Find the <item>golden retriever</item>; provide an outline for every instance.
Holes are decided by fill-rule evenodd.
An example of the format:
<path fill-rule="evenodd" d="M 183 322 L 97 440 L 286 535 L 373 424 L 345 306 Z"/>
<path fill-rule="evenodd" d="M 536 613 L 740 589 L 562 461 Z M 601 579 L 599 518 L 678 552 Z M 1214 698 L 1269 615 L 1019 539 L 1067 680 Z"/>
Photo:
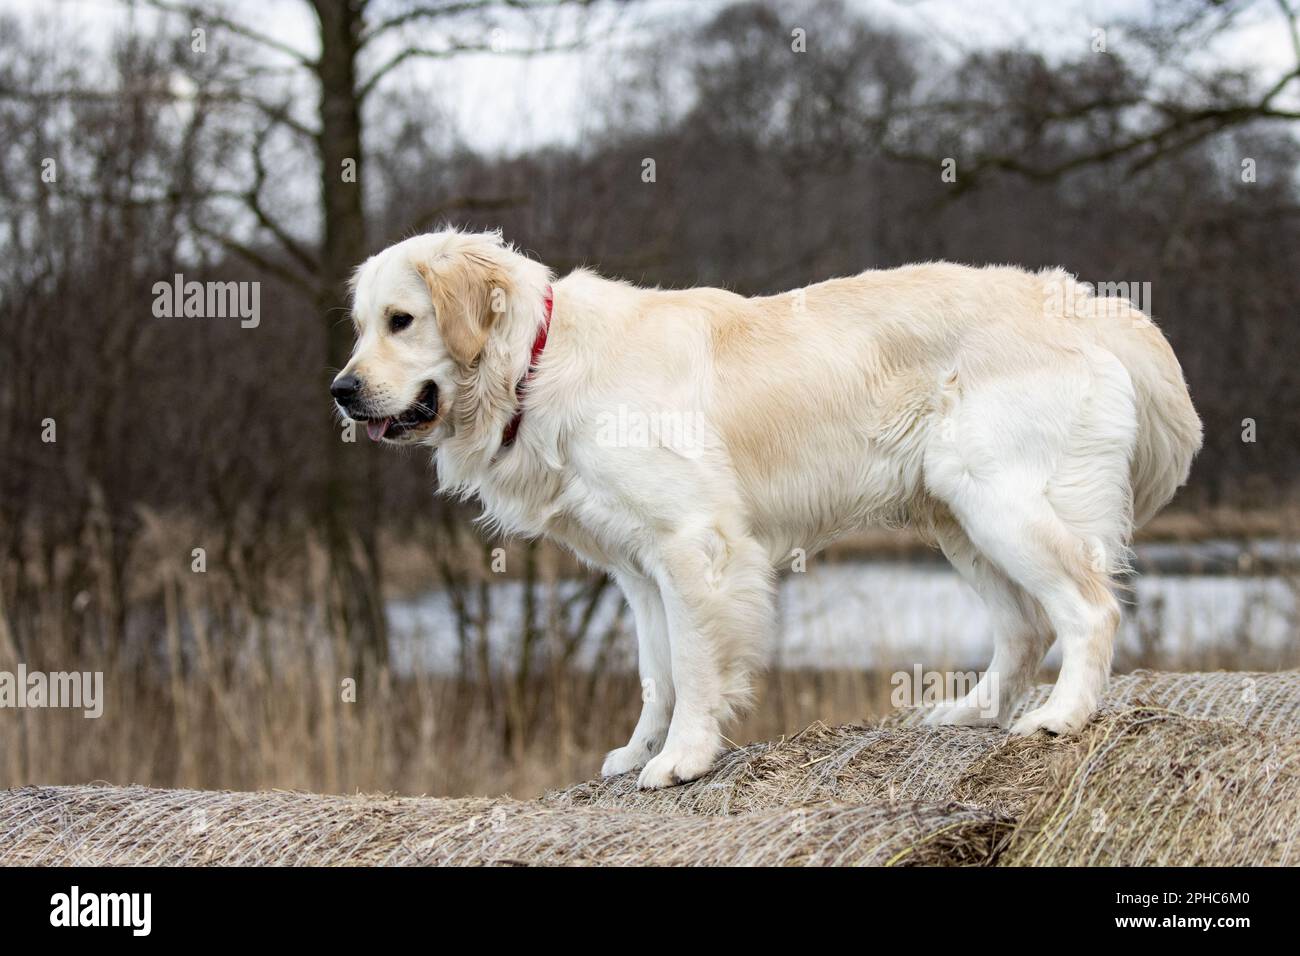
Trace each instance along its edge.
<path fill-rule="evenodd" d="M 639 785 L 652 789 L 694 779 L 709 770 L 721 749 L 723 723 L 749 698 L 753 673 L 764 663 L 774 624 L 774 573 L 795 554 L 811 554 L 838 536 L 881 522 L 905 522 L 937 545 L 986 602 L 995 631 L 992 663 L 971 693 L 934 709 L 933 724 L 968 724 L 1007 719 L 1054 639 L 1062 644 L 1061 672 L 1048 702 L 1013 723 L 1014 734 L 1075 732 L 1090 718 L 1107 678 L 1120 612 L 1111 577 L 1125 566 L 1132 531 L 1162 507 L 1185 480 L 1202 434 L 1178 361 L 1156 325 L 1129 301 L 1097 296 L 1064 272 L 929 263 L 832 279 L 783 295 L 748 298 L 719 289 L 649 290 L 579 269 L 560 279 L 492 234 L 446 231 L 407 239 L 366 260 L 354 278 L 355 352 L 331 388 L 341 410 L 383 442 L 429 446 L 445 491 L 478 496 L 491 522 L 507 533 L 551 538 L 618 580 L 634 613 L 645 703 L 629 742 L 604 760 L 605 775 L 640 769 Z"/>

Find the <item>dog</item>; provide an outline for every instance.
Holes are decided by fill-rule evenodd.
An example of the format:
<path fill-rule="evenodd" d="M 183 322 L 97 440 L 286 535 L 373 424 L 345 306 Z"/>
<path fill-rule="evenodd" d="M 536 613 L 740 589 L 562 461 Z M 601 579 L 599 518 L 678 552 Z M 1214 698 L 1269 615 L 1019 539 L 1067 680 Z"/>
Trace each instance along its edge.
<path fill-rule="evenodd" d="M 607 754 L 604 776 L 639 770 L 638 786 L 651 790 L 689 781 L 707 773 L 722 750 L 722 726 L 749 700 L 774 632 L 774 573 L 798 551 L 810 555 L 840 535 L 882 523 L 906 524 L 940 549 L 986 603 L 994 630 L 993 661 L 971 692 L 928 713 L 932 725 L 1006 724 L 1054 639 L 1063 649 L 1059 676 L 1047 701 L 1010 725 L 1015 735 L 1075 733 L 1091 718 L 1108 676 L 1120 614 L 1113 577 L 1125 570 L 1132 532 L 1165 505 L 1187 478 L 1202 432 L 1177 357 L 1152 320 L 1128 300 L 1101 296 L 1063 271 L 928 263 L 831 279 L 782 295 L 749 298 L 715 288 L 645 289 L 579 268 L 561 279 L 493 234 L 450 231 L 410 237 L 363 262 L 351 281 L 356 350 L 330 387 L 338 408 L 379 442 L 432 448 L 443 491 L 481 499 L 487 521 L 504 533 L 548 537 L 618 580 L 634 615 L 644 706 L 628 744 Z"/>

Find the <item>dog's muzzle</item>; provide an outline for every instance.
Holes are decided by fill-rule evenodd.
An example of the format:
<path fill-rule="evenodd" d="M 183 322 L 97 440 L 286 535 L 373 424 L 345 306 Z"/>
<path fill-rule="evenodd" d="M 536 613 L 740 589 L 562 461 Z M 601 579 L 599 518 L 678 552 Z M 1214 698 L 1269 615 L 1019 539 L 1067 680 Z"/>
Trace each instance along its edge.
<path fill-rule="evenodd" d="M 399 414 L 394 416 L 382 416 L 371 413 L 364 407 L 364 403 L 354 399 L 349 403 L 339 402 L 351 419 L 365 422 L 368 436 L 374 441 L 386 440 L 395 441 L 408 434 L 424 430 L 438 419 L 439 394 L 436 384 L 428 381 L 414 402 Z"/>

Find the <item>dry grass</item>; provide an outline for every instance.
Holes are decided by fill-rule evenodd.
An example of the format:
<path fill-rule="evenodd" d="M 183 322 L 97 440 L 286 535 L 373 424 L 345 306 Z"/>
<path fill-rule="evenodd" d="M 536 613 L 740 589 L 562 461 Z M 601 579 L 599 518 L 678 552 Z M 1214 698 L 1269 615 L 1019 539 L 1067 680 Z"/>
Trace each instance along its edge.
<path fill-rule="evenodd" d="M 360 674 L 355 703 L 343 702 L 334 675 L 316 672 L 312 662 L 260 678 L 255 667 L 229 677 L 201 672 L 183 675 L 172 688 L 109 670 L 104 717 L 87 721 L 76 711 L 5 710 L 0 716 L 0 787 L 97 781 L 188 789 L 303 790 L 318 793 L 394 792 L 411 795 L 532 797 L 596 773 L 607 751 L 636 724 L 641 691 L 633 674 L 590 675 L 557 671 L 537 675 L 523 688 L 434 676 L 398 677 L 384 670 Z M 888 675 L 865 672 L 769 674 L 763 692 L 765 703 L 730 734 L 743 740 L 780 737 L 824 715 L 831 723 L 853 720 L 888 710 Z M 507 720 L 506 706 L 517 706 L 529 724 L 522 735 Z"/>
<path fill-rule="evenodd" d="M 619 808 L 673 814 L 733 815 L 786 807 L 836 803 L 868 803 L 875 800 L 949 802 L 963 771 L 1000 745 L 1001 735 L 958 728 L 941 733 L 909 728 L 883 729 L 853 725 L 832 727 L 819 723 L 790 738 L 738 748 L 723 756 L 714 770 L 698 782 L 666 790 L 638 791 L 635 773 L 585 782 L 544 796 L 542 801 L 555 806 Z"/>
<path fill-rule="evenodd" d="M 1269 672 L 1221 671 L 1207 673 L 1176 673 L 1140 670 L 1111 678 L 1102 703 L 1103 709 L 1112 710 L 1143 706 L 1169 710 L 1185 716 L 1238 723 L 1251 729 L 1293 735 L 1300 734 L 1300 670 Z M 908 708 L 891 713 L 882 723 L 885 727 L 919 727 L 926 713 L 923 708 Z M 1031 691 L 1012 713 L 1011 720 L 1045 702 L 1052 689 L 1051 684 L 1040 684 Z"/>
<path fill-rule="evenodd" d="M 1293 728 L 1279 735 L 1257 731 L 1229 719 L 1197 720 L 1173 710 L 1112 704 L 1077 737 L 1013 739 L 998 730 L 948 728 L 933 730 L 901 727 L 815 726 L 795 738 L 731 752 L 710 775 L 684 787 L 647 793 L 636 790 L 632 775 L 586 783 L 548 795 L 543 801 L 554 806 L 619 808 L 664 814 L 752 816 L 794 806 L 885 805 L 918 800 L 975 807 L 1015 822 L 997 848 L 997 865 L 1293 865 L 1300 861 L 1300 742 Z M 1236 675 L 1147 675 L 1167 685 L 1184 677 L 1199 685 L 1234 680 Z M 1297 674 L 1277 675 L 1293 682 Z"/>
<path fill-rule="evenodd" d="M 34 535 L 0 554 L 0 669 L 95 671 L 104 674 L 104 717 L 90 721 L 69 710 L 5 710 L 0 716 L 0 786 L 76 784 L 90 780 L 168 788 L 258 790 L 279 788 L 324 793 L 393 792 L 410 795 L 534 797 L 594 774 L 608 749 L 622 742 L 636 721 L 640 691 L 632 671 L 612 665 L 585 670 L 565 656 L 572 634 L 556 623 L 569 567 L 547 551 L 537 562 L 536 640 L 526 668 L 485 668 L 472 652 L 459 674 L 404 673 L 356 646 L 325 551 L 313 542 L 232 539 L 228 546 L 191 523 L 149 516 L 136 540 L 112 542 L 110 522 L 98 522 L 104 541 L 88 532 L 74 545 L 57 546 Z M 758 709 L 725 732 L 735 742 L 787 740 L 794 758 L 816 735 L 788 738 L 811 723 L 867 722 L 890 712 L 891 675 L 880 671 L 778 671 L 765 676 Z M 397 587 L 426 588 L 438 579 L 438 559 L 467 570 L 464 583 L 471 593 L 489 580 L 480 562 L 483 543 L 466 531 L 446 539 L 425 528 L 385 545 L 386 567 L 407 570 Z M 1148 683 L 1143 697 L 1112 696 L 1115 702 L 1177 707 L 1190 714 L 1222 713 L 1231 696 L 1255 694 L 1276 731 L 1296 724 L 1296 686 L 1262 678 L 1257 686 L 1214 684 L 1214 700 L 1182 678 L 1165 691 Z M 901 768 L 888 785 L 924 800 L 941 790 L 924 751 L 915 751 L 916 774 Z M 1245 641 L 1227 648 L 1229 666 L 1290 666 L 1295 660 L 1262 660 Z M 635 644 L 625 620 L 608 634 L 588 635 L 630 657 Z M 192 574 L 188 559 L 196 540 L 210 543 L 207 572 Z M 1152 666 L 1220 666 L 1217 657 L 1176 662 L 1156 657 Z M 907 746 L 904 737 L 884 734 L 872 747 Z M 811 794 L 828 786 L 815 773 L 803 785 Z M 915 714 L 892 717 L 888 728 L 907 727 Z M 962 662 L 937 659 L 929 666 L 964 668 Z M 863 621 L 864 641 L 881 622 Z M 837 756 L 816 767 L 828 772 L 842 758 Z M 510 567 L 527 564 L 515 550 Z M 1183 707 L 1195 699 L 1209 711 Z M 1121 677 L 1116 690 L 1136 685 Z"/>
<path fill-rule="evenodd" d="M 534 801 L 320 796 L 294 793 L 235 793 L 102 787 L 23 788 L 0 794 L 0 863 L 158 864 L 163 863 L 345 864 L 780 865 L 1292 865 L 1300 861 L 1300 737 L 1295 734 L 1297 671 L 1277 674 L 1141 674 L 1124 681 L 1083 733 L 1072 737 L 1013 739 L 1001 730 L 898 726 L 897 720 L 870 727 L 815 725 L 792 738 L 736 749 L 703 779 L 653 794 L 635 790 L 634 774 L 581 784 Z M 1158 694 L 1180 706 L 1131 705 L 1130 700 Z M 1247 699 L 1228 691 L 1250 681 Z"/>
<path fill-rule="evenodd" d="M 390 792 L 452 796 L 513 794 L 525 798 L 591 775 L 636 722 L 641 692 L 634 672 L 617 666 L 584 670 L 565 661 L 566 642 L 572 635 L 554 621 L 565 564 L 540 560 L 536 617 L 540 628 L 527 673 L 481 667 L 474 654 L 461 674 L 404 673 L 360 648 L 339 611 L 338 584 L 331 579 L 326 553 L 317 544 L 285 543 L 260 564 L 248 564 L 241 547 L 216 547 L 213 536 L 182 521 L 150 518 L 120 572 L 111 571 L 111 549 L 100 544 L 57 547 L 33 535 L 16 558 L 0 553 L 0 670 L 102 672 L 105 697 L 102 718 L 88 721 L 72 710 L 6 710 L 0 713 L 0 787 L 99 781 L 170 788 L 260 790 L 279 788 L 325 793 Z M 776 672 L 764 679 L 763 706 L 729 733 L 740 740 L 775 738 L 820 718 L 840 722 L 888 710 L 889 676 L 877 672 Z M 432 556 L 447 555 L 447 542 L 429 532 L 427 538 L 387 545 L 388 565 L 419 568 L 424 588 L 439 580 Z M 454 564 L 481 570 L 471 554 L 483 546 L 466 533 L 455 542 Z M 190 573 L 190 549 L 197 540 L 211 543 L 207 572 Z M 595 637 L 631 654 L 636 641 L 623 630 Z M 467 572 L 470 591 L 483 583 Z"/>
<path fill-rule="evenodd" d="M 1014 816 L 1025 809 L 1026 789 L 1020 785 L 997 787 L 1001 773 L 987 777 L 971 769 L 1013 763 L 1029 748 L 1034 767 L 1043 768 L 1065 742 L 1036 737 L 1033 746 L 994 729 L 921 727 L 921 709 L 907 709 L 887 716 L 875 726 L 847 725 L 832 728 L 819 723 L 792 737 L 729 751 L 710 774 L 691 785 L 647 793 L 636 789 L 636 774 L 591 781 L 545 795 L 544 800 L 558 805 L 616 807 L 671 813 L 731 814 L 820 802 L 865 802 L 874 800 L 967 801 Z M 1137 707 L 1193 718 L 1178 726 L 1217 726 L 1227 735 L 1240 734 L 1240 728 L 1272 732 L 1241 739 L 1296 740 L 1300 735 L 1300 670 L 1271 673 L 1223 672 L 1200 674 L 1140 672 L 1115 678 L 1103 701 L 1101 726 L 1112 727 L 1115 719 Z M 1038 685 L 1019 710 L 1045 699 L 1052 685 Z"/>
<path fill-rule="evenodd" d="M 781 810 L 723 820 L 681 816 L 668 819 L 650 812 L 557 807 L 508 800 L 357 797 L 329 797 L 292 793 L 234 793 L 101 787 L 20 788 L 0 795 L 0 865 L 781 865 L 977 865 L 991 862 L 993 848 L 1008 833 L 1009 820 L 974 808 L 889 804 Z"/>
<path fill-rule="evenodd" d="M 982 803 L 996 803 L 1010 793 L 1027 804 L 999 859 L 1002 865 L 1229 866 L 1296 865 L 1300 860 L 1300 742 L 1295 735 L 1277 736 L 1246 730 L 1229 723 L 1187 719 L 1170 711 L 1138 708 L 1105 716 L 1077 737 L 1060 741 L 1031 740 L 999 761 L 992 757 L 972 768 L 954 792 Z"/>

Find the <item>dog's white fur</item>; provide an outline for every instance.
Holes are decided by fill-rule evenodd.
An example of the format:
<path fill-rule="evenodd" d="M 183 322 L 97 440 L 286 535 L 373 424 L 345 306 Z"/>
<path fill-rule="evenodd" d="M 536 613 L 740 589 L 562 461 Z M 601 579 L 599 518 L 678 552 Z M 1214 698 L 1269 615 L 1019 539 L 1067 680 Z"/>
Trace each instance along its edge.
<path fill-rule="evenodd" d="M 1091 717 L 1107 677 L 1119 612 L 1110 577 L 1125 565 L 1131 532 L 1164 505 L 1185 480 L 1202 435 L 1178 362 L 1158 328 L 1126 301 L 1096 298 L 1064 272 L 928 263 L 827 281 L 784 295 L 750 298 L 710 288 L 670 291 L 639 288 L 580 269 L 561 279 L 492 235 L 450 232 L 408 238 L 365 262 L 354 279 L 358 347 L 346 370 L 360 375 L 382 414 L 399 414 L 432 379 L 441 395 L 438 421 L 401 439 L 433 446 L 443 489 L 479 497 L 490 520 L 508 533 L 552 538 L 618 579 L 634 612 L 646 702 L 630 741 L 604 761 L 605 775 L 639 769 L 641 787 L 662 787 L 703 775 L 721 750 L 721 724 L 749 697 L 752 674 L 765 660 L 773 627 L 773 571 L 800 548 L 810 555 L 838 535 L 881 522 L 906 522 L 936 544 L 986 601 L 995 627 L 995 651 L 982 686 L 931 714 L 934 724 L 974 724 L 988 719 L 980 703 L 991 691 L 1003 720 L 1022 695 L 1054 638 L 1062 644 L 1061 674 L 1047 703 L 1017 720 L 1012 733 L 1075 732 Z M 548 344 L 524 393 L 522 427 L 513 446 L 501 447 L 552 281 L 555 306 Z M 666 420 L 694 423 L 690 447 L 609 431 L 618 414 L 633 425 Z M 414 316 L 413 327 L 392 334 L 386 317 L 396 310 Z"/>

